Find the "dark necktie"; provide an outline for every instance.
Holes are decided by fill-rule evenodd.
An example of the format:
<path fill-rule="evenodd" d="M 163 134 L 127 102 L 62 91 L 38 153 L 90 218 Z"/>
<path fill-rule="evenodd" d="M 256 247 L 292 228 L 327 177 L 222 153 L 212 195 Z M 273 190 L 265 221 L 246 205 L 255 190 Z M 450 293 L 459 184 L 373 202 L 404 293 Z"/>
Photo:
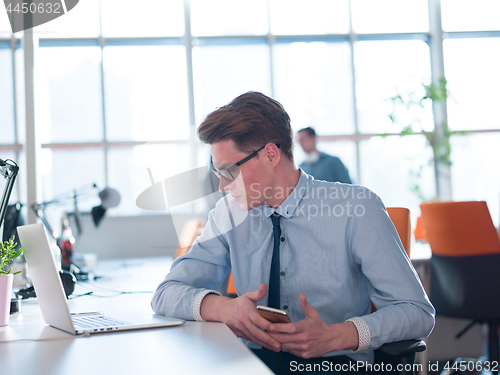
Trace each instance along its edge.
<path fill-rule="evenodd" d="M 273 235 L 274 237 L 273 252 L 268 290 L 268 307 L 279 309 L 280 307 L 280 291 L 279 248 L 281 233 L 279 222 L 281 216 L 276 213 L 272 213 L 271 218 L 273 225 Z M 263 349 L 255 351 L 259 357 L 269 368 L 274 369 L 277 357 L 277 353 L 266 348 L 262 347 Z"/>
<path fill-rule="evenodd" d="M 280 266 L 279 251 L 281 232 L 279 221 L 281 216 L 274 212 L 271 218 L 273 224 L 273 228 L 274 242 L 269 285 L 269 289 L 268 306 L 273 308 L 280 309 Z"/>

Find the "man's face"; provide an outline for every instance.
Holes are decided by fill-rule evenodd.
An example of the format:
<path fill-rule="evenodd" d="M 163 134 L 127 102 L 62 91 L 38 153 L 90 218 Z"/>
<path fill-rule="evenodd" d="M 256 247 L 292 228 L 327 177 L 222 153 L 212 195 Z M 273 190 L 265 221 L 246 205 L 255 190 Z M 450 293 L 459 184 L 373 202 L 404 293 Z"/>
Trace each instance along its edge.
<path fill-rule="evenodd" d="M 304 152 L 309 153 L 315 150 L 316 146 L 316 141 L 315 136 L 310 136 L 304 131 L 302 131 L 297 134 L 296 140 L 300 145 L 304 151 Z"/>
<path fill-rule="evenodd" d="M 249 210 L 265 203 L 264 188 L 270 184 L 266 181 L 267 169 L 264 160 L 265 150 L 261 150 L 257 155 L 240 166 L 230 171 L 235 175 L 234 181 L 227 181 L 222 177 L 220 178 L 219 189 L 222 193 L 229 192 L 235 201 L 239 203 L 242 209 Z M 237 150 L 232 140 L 224 140 L 211 145 L 212 160 L 215 168 L 220 170 L 221 169 L 229 168 L 249 155 L 249 154 Z"/>

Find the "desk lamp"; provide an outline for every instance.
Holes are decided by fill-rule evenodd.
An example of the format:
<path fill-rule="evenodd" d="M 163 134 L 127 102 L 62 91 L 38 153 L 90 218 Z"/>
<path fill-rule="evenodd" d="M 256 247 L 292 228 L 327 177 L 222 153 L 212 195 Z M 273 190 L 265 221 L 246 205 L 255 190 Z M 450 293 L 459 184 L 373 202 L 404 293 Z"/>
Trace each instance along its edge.
<path fill-rule="evenodd" d="M 8 204 L 12 191 L 15 180 L 19 170 L 19 168 L 15 162 L 9 159 L 5 160 L 0 159 L 0 174 L 3 178 L 7 180 L 6 184 L 3 191 L 2 196 L 0 203 L 0 233 L 3 233 L 3 226 Z M 20 311 L 20 303 L 19 299 L 15 298 L 11 300 L 10 314 Z"/>
<path fill-rule="evenodd" d="M 2 229 L 7 208 L 8 204 L 15 180 L 19 170 L 19 168 L 15 162 L 9 159 L 5 160 L 0 159 L 0 175 L 7 180 L 2 196 L 1 200 L 0 209 L 0 233 L 2 233 L 1 229 Z"/>
<path fill-rule="evenodd" d="M 77 233 L 77 238 L 82 234 L 81 215 L 78 206 L 78 201 L 83 199 L 96 197 L 96 195 L 100 198 L 101 204 L 92 208 L 92 215 L 93 221 L 96 227 L 99 225 L 107 209 L 117 206 L 120 202 L 120 194 L 114 189 L 107 187 L 100 191 L 95 183 L 91 185 L 76 189 L 56 197 L 50 201 L 32 204 L 31 207 L 42 221 L 52 236 L 57 241 L 62 253 L 62 268 L 69 270 L 75 267 L 72 260 L 73 248 L 76 240 L 73 236 L 73 232 L 69 223 L 69 214 L 74 216 Z M 72 205 L 72 209 L 63 213 L 62 222 L 62 230 L 60 235 L 56 235 L 46 216 L 46 209 L 51 206 L 64 206 Z"/>

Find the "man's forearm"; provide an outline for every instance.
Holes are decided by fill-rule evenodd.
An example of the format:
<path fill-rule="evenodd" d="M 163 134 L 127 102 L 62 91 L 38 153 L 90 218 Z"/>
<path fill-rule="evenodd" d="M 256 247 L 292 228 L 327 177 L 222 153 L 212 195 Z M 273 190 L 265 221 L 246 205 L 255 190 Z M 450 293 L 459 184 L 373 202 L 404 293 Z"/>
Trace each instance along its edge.
<path fill-rule="evenodd" d="M 207 321 L 212 321 L 223 322 L 223 314 L 225 302 L 226 302 L 232 298 L 217 295 L 215 294 L 207 294 L 203 299 L 200 308 L 200 313 L 202 318 Z"/>

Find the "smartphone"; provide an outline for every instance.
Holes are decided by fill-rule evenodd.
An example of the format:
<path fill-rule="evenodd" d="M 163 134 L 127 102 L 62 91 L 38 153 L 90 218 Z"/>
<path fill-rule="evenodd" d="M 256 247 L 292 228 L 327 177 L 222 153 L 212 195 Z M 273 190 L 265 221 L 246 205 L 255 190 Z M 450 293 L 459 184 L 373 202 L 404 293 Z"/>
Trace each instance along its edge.
<path fill-rule="evenodd" d="M 257 306 L 257 310 L 258 310 L 260 316 L 264 318 L 273 323 L 291 323 L 291 321 L 288 315 L 285 311 L 265 306 Z"/>

